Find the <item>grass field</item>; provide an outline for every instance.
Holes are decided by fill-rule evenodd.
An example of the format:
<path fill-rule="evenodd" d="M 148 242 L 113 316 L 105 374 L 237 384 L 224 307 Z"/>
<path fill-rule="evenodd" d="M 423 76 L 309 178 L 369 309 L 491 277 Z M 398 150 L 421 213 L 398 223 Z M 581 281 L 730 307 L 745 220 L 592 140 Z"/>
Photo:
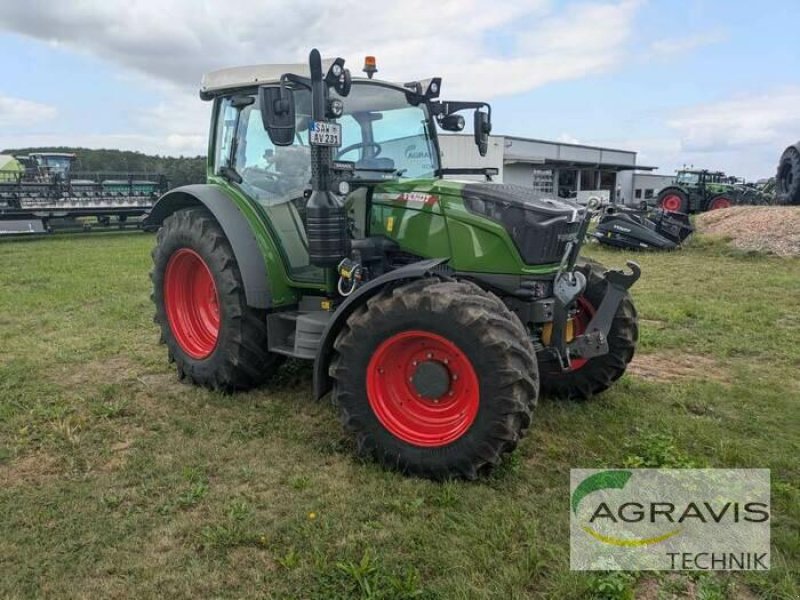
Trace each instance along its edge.
<path fill-rule="evenodd" d="M 699 240 L 680 253 L 637 255 L 645 273 L 633 291 L 642 322 L 640 351 L 634 368 L 613 390 L 586 404 L 541 399 L 530 435 L 495 475 L 475 483 L 435 483 L 405 478 L 356 460 L 329 404 L 310 401 L 310 369 L 290 364 L 272 384 L 251 393 L 227 396 L 178 384 L 153 326 L 148 277 L 152 237 L 144 234 L 95 235 L 0 243 L 0 597 L 72 597 L 477 598 L 753 598 L 799 598 L 800 589 L 800 260 L 737 255 L 716 242 Z M 769 467 L 772 471 L 773 530 L 772 571 L 765 574 L 671 576 L 572 573 L 568 568 L 568 484 L 570 467 L 651 466 Z M 626 255 L 593 249 L 590 253 L 605 263 L 621 265 Z"/>

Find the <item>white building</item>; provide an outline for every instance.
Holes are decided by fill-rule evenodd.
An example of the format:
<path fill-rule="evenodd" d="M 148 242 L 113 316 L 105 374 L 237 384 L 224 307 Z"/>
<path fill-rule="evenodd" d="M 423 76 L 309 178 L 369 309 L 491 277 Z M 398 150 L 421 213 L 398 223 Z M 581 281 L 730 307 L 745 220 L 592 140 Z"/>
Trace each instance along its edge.
<path fill-rule="evenodd" d="M 643 202 L 654 203 L 660 190 L 674 182 L 675 176 L 673 175 L 660 174 L 647 172 L 625 171 L 620 173 L 618 180 L 621 186 L 624 204 L 633 205 L 637 206 Z"/>
<path fill-rule="evenodd" d="M 651 170 L 655 168 L 637 165 L 635 152 L 630 151 L 509 136 L 490 136 L 487 154 L 484 158 L 477 153 L 472 134 L 439 135 L 442 152 L 442 163 L 445 168 L 493 168 L 498 170 L 497 181 L 534 188 L 547 193 L 556 193 L 562 197 L 580 197 L 591 192 L 617 202 L 621 199 L 628 204 L 634 204 L 633 178 L 624 178 L 635 170 Z"/>

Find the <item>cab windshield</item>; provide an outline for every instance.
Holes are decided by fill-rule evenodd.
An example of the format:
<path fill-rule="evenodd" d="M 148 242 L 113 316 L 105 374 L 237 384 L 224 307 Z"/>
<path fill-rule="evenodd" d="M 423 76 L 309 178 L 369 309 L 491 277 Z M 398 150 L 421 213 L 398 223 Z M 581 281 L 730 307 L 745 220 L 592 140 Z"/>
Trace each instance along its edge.
<path fill-rule="evenodd" d="M 376 174 L 388 174 L 390 178 L 420 178 L 433 177 L 439 166 L 438 157 L 431 139 L 428 110 L 426 104 L 410 105 L 405 92 L 379 84 L 355 83 L 347 97 L 342 99 L 345 113 L 338 121 L 342 127 L 342 145 L 336 152 L 336 159 L 355 163 L 356 177 L 374 179 Z"/>
<path fill-rule="evenodd" d="M 680 172 L 677 177 L 677 182 L 684 184 L 697 184 L 699 181 L 699 174 L 690 172 Z"/>
<path fill-rule="evenodd" d="M 56 156 L 42 156 L 38 158 L 40 164 L 44 167 L 51 173 L 56 173 L 62 175 L 66 175 L 70 170 L 72 161 L 72 157 Z"/>

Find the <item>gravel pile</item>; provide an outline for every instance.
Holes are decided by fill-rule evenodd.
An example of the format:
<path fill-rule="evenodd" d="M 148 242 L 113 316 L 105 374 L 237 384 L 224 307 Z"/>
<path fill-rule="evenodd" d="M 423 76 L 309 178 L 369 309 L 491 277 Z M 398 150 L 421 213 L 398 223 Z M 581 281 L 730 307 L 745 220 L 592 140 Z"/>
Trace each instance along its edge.
<path fill-rule="evenodd" d="M 695 223 L 697 231 L 704 234 L 723 236 L 730 239 L 731 245 L 737 249 L 775 254 L 779 256 L 800 256 L 800 206 L 783 206 L 775 207 L 753 206 L 743 206 L 711 211 L 697 215 Z"/>

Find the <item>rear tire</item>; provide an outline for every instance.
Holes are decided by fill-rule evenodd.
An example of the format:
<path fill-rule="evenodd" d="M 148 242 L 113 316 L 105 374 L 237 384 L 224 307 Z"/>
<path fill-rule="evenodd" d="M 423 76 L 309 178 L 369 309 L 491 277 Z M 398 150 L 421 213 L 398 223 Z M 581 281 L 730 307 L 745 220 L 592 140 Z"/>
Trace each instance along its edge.
<path fill-rule="evenodd" d="M 585 400 L 608 389 L 612 384 L 622 376 L 633 357 L 638 337 L 638 321 L 636 311 L 630 295 L 626 293 L 621 302 L 614 317 L 608 336 L 609 350 L 607 354 L 573 362 L 573 370 L 564 372 L 554 360 L 540 361 L 541 385 L 542 394 L 562 398 Z M 578 302 L 593 312 L 598 308 L 604 296 L 608 284 L 604 276 L 605 270 L 600 264 L 594 261 L 584 261 L 578 267 L 587 277 L 587 286 Z"/>
<path fill-rule="evenodd" d="M 497 297 L 468 282 L 442 281 L 431 277 L 382 291 L 353 312 L 334 344 L 335 354 L 328 371 L 334 380 L 333 398 L 340 410 L 342 424 L 355 435 L 359 454 L 370 456 L 388 468 L 433 479 L 474 478 L 496 466 L 504 453 L 512 451 L 529 427 L 538 392 L 538 374 L 533 347 L 520 321 Z M 444 384 L 428 399 L 415 385 L 422 366 L 437 363 L 430 370 L 444 372 Z"/>
<path fill-rule="evenodd" d="M 157 244 L 152 253 L 154 267 L 151 273 L 153 288 L 152 298 L 156 308 L 154 320 L 161 328 L 161 342 L 166 344 L 170 361 L 175 363 L 180 379 L 210 388 L 224 391 L 245 390 L 256 386 L 272 375 L 281 361 L 281 357 L 267 351 L 266 314 L 247 305 L 241 276 L 234 253 L 221 228 L 208 211 L 202 208 L 189 208 L 177 211 L 165 219 L 157 235 Z"/>
<path fill-rule="evenodd" d="M 787 148 L 783 153 L 780 160 L 776 177 L 776 188 L 777 200 L 779 204 L 783 204 L 800 205 L 800 144 Z"/>
<path fill-rule="evenodd" d="M 687 213 L 689 206 L 689 199 L 686 193 L 682 189 L 675 187 L 669 187 L 660 191 L 657 198 L 657 206 L 667 212 L 672 212 Z"/>

